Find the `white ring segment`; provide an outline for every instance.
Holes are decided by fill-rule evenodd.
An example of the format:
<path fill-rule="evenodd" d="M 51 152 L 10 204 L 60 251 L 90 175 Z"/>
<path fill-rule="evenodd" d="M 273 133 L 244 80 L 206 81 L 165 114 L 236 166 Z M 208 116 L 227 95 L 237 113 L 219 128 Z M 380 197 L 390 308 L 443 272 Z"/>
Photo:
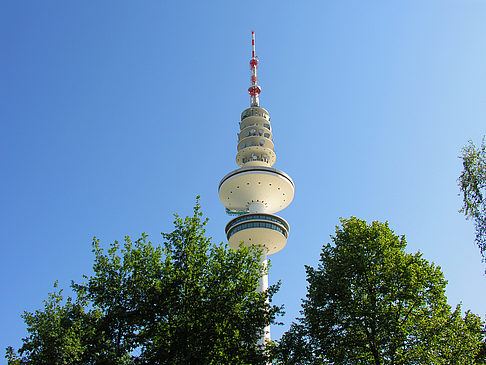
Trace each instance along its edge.
<path fill-rule="evenodd" d="M 242 242 L 245 247 L 258 246 L 264 246 L 268 250 L 266 254 L 271 255 L 283 249 L 286 245 L 287 239 L 282 233 L 271 229 L 261 228 L 250 228 L 235 233 L 229 238 L 228 243 L 231 248 L 237 250 Z"/>
<path fill-rule="evenodd" d="M 276 161 L 276 154 L 272 149 L 264 147 L 256 146 L 248 147 L 243 149 L 239 150 L 236 156 L 236 162 L 240 167 L 248 163 L 252 163 L 251 158 L 252 154 L 261 155 L 263 154 L 268 156 L 268 162 L 263 162 L 260 160 L 256 160 L 259 164 L 265 166 L 265 165 L 272 166 Z M 245 157 L 250 159 L 247 162 L 243 163 L 243 158 Z"/>
<path fill-rule="evenodd" d="M 261 166 L 253 166 L 249 167 L 245 167 L 235 170 L 224 177 L 220 183 L 219 190 L 219 197 L 224 206 L 229 210 L 244 211 L 248 211 L 251 203 L 256 202 L 264 204 L 264 213 L 274 213 L 284 209 L 290 204 L 294 196 L 294 184 L 291 178 L 283 172 L 273 168 Z"/>

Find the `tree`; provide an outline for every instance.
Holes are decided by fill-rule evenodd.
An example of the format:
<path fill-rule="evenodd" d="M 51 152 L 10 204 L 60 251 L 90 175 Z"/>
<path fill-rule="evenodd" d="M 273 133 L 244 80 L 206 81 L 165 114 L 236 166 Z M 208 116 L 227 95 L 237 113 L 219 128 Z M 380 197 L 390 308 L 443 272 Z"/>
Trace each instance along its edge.
<path fill-rule="evenodd" d="M 405 253 L 406 242 L 404 236 L 396 236 L 386 223 L 374 222 L 370 225 L 353 217 L 349 219 L 341 219 L 342 227 L 337 227 L 331 244 L 324 245 L 317 269 L 307 266 L 308 293 L 302 305 L 302 316 L 283 337 L 276 350 L 278 363 L 289 364 L 472 364 L 480 349 L 483 336 L 481 319 L 468 311 L 462 319 L 460 305 L 453 312 L 449 306 L 445 294 L 446 281 L 439 267 L 426 261 L 420 253 L 412 254 Z"/>
<path fill-rule="evenodd" d="M 12 347 L 7 348 L 7 357 L 9 364 L 50 364 L 54 365 L 69 364 L 113 363 L 126 364 L 128 360 L 128 353 L 120 357 L 113 357 L 114 351 L 110 351 L 110 343 L 102 336 L 97 336 L 96 331 L 97 324 L 101 317 L 101 313 L 98 309 L 89 310 L 87 301 L 81 295 L 74 301 L 69 296 L 65 302 L 61 290 L 57 291 L 57 281 L 54 286 L 55 290 L 44 303 L 44 311 L 38 310 L 33 313 L 25 312 L 22 316 L 26 324 L 29 336 L 23 339 L 23 345 L 18 352 L 20 356 L 16 355 Z M 102 357 L 97 356 L 99 349 L 104 349 Z"/>
<path fill-rule="evenodd" d="M 486 145 L 484 137 L 480 146 L 476 147 L 472 141 L 462 149 L 462 154 L 463 170 L 458 180 L 460 189 L 463 196 L 463 205 L 461 210 L 469 220 L 471 217 L 474 221 L 476 233 L 475 241 L 479 248 L 484 259 L 486 259 Z"/>
<path fill-rule="evenodd" d="M 162 235 L 166 242 L 161 246 L 153 246 L 145 234 L 133 243 L 127 236 L 122 247 L 116 242 L 105 252 L 96 238 L 93 243 L 95 258 L 92 276 L 86 278 L 85 283 L 71 285 L 78 300 L 61 305 L 62 298 L 56 294 L 51 295 L 44 310 L 24 314 L 30 336 L 26 338 L 17 355 L 12 348 L 6 350 L 10 364 L 176 364 L 265 364 L 268 360 L 266 349 L 256 344 L 263 328 L 273 322 L 280 309 L 268 302 L 278 288 L 273 285 L 266 294 L 255 291 L 263 269 L 258 259 L 262 251 L 257 248 L 244 248 L 234 251 L 221 244 L 216 246 L 204 236 L 206 220 L 202 222 L 199 204 L 196 204 L 193 216 L 182 219 L 176 216 L 174 232 Z M 62 332 L 67 333 L 69 338 L 51 338 Z M 50 328 L 59 328 L 50 336 Z"/>

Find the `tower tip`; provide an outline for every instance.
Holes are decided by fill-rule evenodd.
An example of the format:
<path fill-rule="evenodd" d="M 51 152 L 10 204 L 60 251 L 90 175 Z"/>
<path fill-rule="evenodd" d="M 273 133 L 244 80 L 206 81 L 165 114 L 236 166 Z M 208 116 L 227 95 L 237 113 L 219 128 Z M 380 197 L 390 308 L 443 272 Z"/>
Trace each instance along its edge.
<path fill-rule="evenodd" d="M 251 84 L 248 90 L 250 97 L 250 106 L 254 106 L 259 107 L 259 95 L 261 91 L 261 87 L 257 83 L 257 74 L 258 58 L 256 57 L 255 46 L 255 33 L 252 29 L 252 56 L 250 60 L 251 76 Z"/>

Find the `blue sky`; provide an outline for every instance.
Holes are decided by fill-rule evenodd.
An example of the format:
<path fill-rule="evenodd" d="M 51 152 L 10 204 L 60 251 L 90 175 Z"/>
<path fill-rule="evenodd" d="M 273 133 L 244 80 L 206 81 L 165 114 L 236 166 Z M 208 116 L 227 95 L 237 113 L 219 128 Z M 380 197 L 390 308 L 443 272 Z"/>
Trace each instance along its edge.
<path fill-rule="evenodd" d="M 421 251 L 427 259 L 441 266 L 449 283 L 447 292 L 451 306 L 459 303 L 486 318 L 485 266 L 474 243 L 473 224 L 458 213 L 461 203 L 456 181 L 461 171 L 460 149 L 470 139 L 478 143 L 486 132 L 486 2 L 477 0 L 383 1 L 220 1 L 140 2 L 118 1 L 4 1 L 0 3 L 0 82 L 1 164 L 0 225 L 3 238 L 0 271 L 2 293 L 0 347 L 17 346 L 26 332 L 20 313 L 39 309 L 56 279 L 64 288 L 92 270 L 91 239 L 96 235 L 104 244 L 146 232 L 154 242 L 162 242 L 160 233 L 172 230 L 172 213 L 190 214 L 197 194 L 209 219 L 208 234 L 217 242 L 223 241 L 227 217 L 216 193 L 220 179 L 235 167 L 236 137 L 240 112 L 248 106 L 250 31 L 255 30 L 262 104 L 271 114 L 277 157 L 276 167 L 288 173 L 296 183 L 295 201 L 279 214 L 290 223 L 291 230 L 286 249 L 271 257 L 270 281 L 283 280 L 276 302 L 286 306 L 285 326 L 271 329 L 277 339 L 298 314 L 301 299 L 306 294 L 305 265 L 317 265 L 321 245 L 328 242 L 340 217 L 356 216 L 366 220 L 387 220 L 396 233 L 407 236 L 407 252 Z"/>

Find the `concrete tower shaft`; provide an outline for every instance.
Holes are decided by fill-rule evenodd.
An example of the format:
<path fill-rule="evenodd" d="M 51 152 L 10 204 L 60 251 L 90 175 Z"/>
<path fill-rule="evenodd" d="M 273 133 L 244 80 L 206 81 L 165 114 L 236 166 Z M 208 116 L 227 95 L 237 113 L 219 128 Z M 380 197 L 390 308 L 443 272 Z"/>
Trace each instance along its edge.
<path fill-rule="evenodd" d="M 262 269 L 267 267 L 267 255 L 276 253 L 285 247 L 289 231 L 289 224 L 282 218 L 273 214 L 286 208 L 294 198 L 294 181 L 285 173 L 272 167 L 276 161 L 270 117 L 268 111 L 259 106 L 259 96 L 261 89 L 257 82 L 257 73 L 258 59 L 255 54 L 255 35 L 252 31 L 252 57 L 250 61 L 251 73 L 251 84 L 248 90 L 250 97 L 250 107 L 241 112 L 241 119 L 239 126 L 236 162 L 239 168 L 227 174 L 221 181 L 218 188 L 220 200 L 225 207 L 228 214 L 237 216 L 226 225 L 225 231 L 230 247 L 237 250 L 242 243 L 247 246 L 258 246 L 263 248 L 263 254 L 261 258 Z M 268 277 L 264 269 L 258 290 L 265 292 L 268 288 Z M 270 330 L 268 326 L 262 332 L 261 345 L 270 339 Z"/>

